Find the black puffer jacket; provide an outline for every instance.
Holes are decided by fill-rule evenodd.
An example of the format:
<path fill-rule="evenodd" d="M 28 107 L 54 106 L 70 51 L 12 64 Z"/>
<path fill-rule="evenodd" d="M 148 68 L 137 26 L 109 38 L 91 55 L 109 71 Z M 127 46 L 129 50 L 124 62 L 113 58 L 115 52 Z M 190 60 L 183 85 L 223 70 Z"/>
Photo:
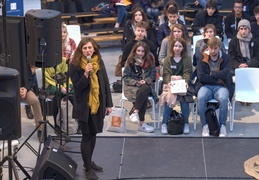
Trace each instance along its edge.
<path fill-rule="evenodd" d="M 217 10 L 212 16 L 210 16 L 208 15 L 206 10 L 197 13 L 193 22 L 192 28 L 194 35 L 199 35 L 201 34 L 199 30 L 205 26 L 207 24 L 214 24 L 216 28 L 217 35 L 221 36 L 223 32 L 223 28 L 222 21 L 223 19 L 222 14 L 221 16 Z"/>

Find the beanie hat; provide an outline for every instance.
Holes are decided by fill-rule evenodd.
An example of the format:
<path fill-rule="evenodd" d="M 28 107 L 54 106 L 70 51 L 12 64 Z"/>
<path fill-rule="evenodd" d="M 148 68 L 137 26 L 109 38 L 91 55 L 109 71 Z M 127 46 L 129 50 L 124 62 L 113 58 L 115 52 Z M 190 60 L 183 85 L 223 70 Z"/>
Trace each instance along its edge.
<path fill-rule="evenodd" d="M 251 26 L 249 21 L 245 19 L 242 19 L 238 24 L 238 28 L 239 30 L 240 26 L 247 26 L 251 31 Z"/>

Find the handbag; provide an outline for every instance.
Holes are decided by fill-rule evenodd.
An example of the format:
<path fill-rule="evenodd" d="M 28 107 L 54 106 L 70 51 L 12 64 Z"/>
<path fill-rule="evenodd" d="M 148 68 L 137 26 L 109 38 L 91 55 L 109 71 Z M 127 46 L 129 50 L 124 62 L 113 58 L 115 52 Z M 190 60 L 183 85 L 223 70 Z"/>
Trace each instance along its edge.
<path fill-rule="evenodd" d="M 124 108 L 117 106 L 116 106 L 112 108 L 112 112 L 110 114 L 108 118 L 108 122 L 106 130 L 109 131 L 114 132 L 118 132 L 125 133 L 126 131 L 126 123 L 125 119 L 127 114 L 127 110 Z"/>
<path fill-rule="evenodd" d="M 176 135 L 183 134 L 184 127 L 185 123 L 185 119 L 182 114 L 177 112 L 178 111 L 173 110 L 171 114 L 168 118 L 168 134 L 171 135 Z"/>
<path fill-rule="evenodd" d="M 122 55 L 120 55 L 119 58 L 118 62 L 115 68 L 115 76 L 117 76 L 121 77 L 122 75 L 122 64 L 121 66 L 122 59 Z"/>

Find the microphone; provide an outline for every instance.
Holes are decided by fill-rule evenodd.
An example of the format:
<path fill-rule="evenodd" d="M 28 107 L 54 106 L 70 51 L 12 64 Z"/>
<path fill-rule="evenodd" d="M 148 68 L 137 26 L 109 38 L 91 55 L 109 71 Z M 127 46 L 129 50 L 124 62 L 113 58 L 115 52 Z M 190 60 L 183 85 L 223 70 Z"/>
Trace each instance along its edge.
<path fill-rule="evenodd" d="M 91 63 L 91 56 L 87 56 L 88 63 Z M 92 71 L 89 72 L 89 76 L 91 79 L 92 75 Z"/>

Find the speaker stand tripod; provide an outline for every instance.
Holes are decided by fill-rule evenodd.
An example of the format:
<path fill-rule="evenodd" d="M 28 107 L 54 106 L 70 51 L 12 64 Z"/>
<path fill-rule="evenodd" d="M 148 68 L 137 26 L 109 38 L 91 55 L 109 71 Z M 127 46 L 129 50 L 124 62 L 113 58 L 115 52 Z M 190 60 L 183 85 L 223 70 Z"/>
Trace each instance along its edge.
<path fill-rule="evenodd" d="M 12 155 L 12 145 L 11 140 L 8 140 L 8 155 L 4 157 L 2 161 L 0 163 L 0 167 L 3 167 L 3 165 L 7 160 L 8 162 L 8 168 L 9 180 L 10 180 L 14 179 L 12 177 L 12 173 L 13 171 L 16 180 L 19 180 L 19 178 L 16 167 L 15 168 L 15 164 L 17 165 L 26 176 L 27 178 L 24 179 L 31 179 L 31 177 L 19 162 L 17 159 L 18 158 L 14 155 Z M 1 169 L 2 171 L 2 168 Z"/>
<path fill-rule="evenodd" d="M 46 118 L 46 97 L 47 95 L 45 86 L 46 82 L 45 77 L 44 56 L 45 52 L 46 43 L 44 38 L 41 38 L 40 43 L 40 47 L 42 55 L 42 92 L 40 96 L 40 98 L 44 101 L 42 102 L 43 106 L 43 109 L 42 107 L 43 113 L 43 120 L 39 122 L 39 124 L 34 130 L 28 137 L 21 145 L 18 149 L 14 154 L 15 155 L 19 152 L 24 145 L 26 145 L 37 157 L 37 159 L 39 159 L 41 150 L 42 150 L 42 143 L 40 142 L 45 142 L 47 138 L 47 125 L 49 125 L 57 134 L 61 134 L 60 133 Z M 39 144 L 38 151 L 35 150 L 28 142 L 28 141 L 32 136 L 40 127 L 41 126 L 43 126 L 41 137 L 39 139 L 40 143 Z"/>

